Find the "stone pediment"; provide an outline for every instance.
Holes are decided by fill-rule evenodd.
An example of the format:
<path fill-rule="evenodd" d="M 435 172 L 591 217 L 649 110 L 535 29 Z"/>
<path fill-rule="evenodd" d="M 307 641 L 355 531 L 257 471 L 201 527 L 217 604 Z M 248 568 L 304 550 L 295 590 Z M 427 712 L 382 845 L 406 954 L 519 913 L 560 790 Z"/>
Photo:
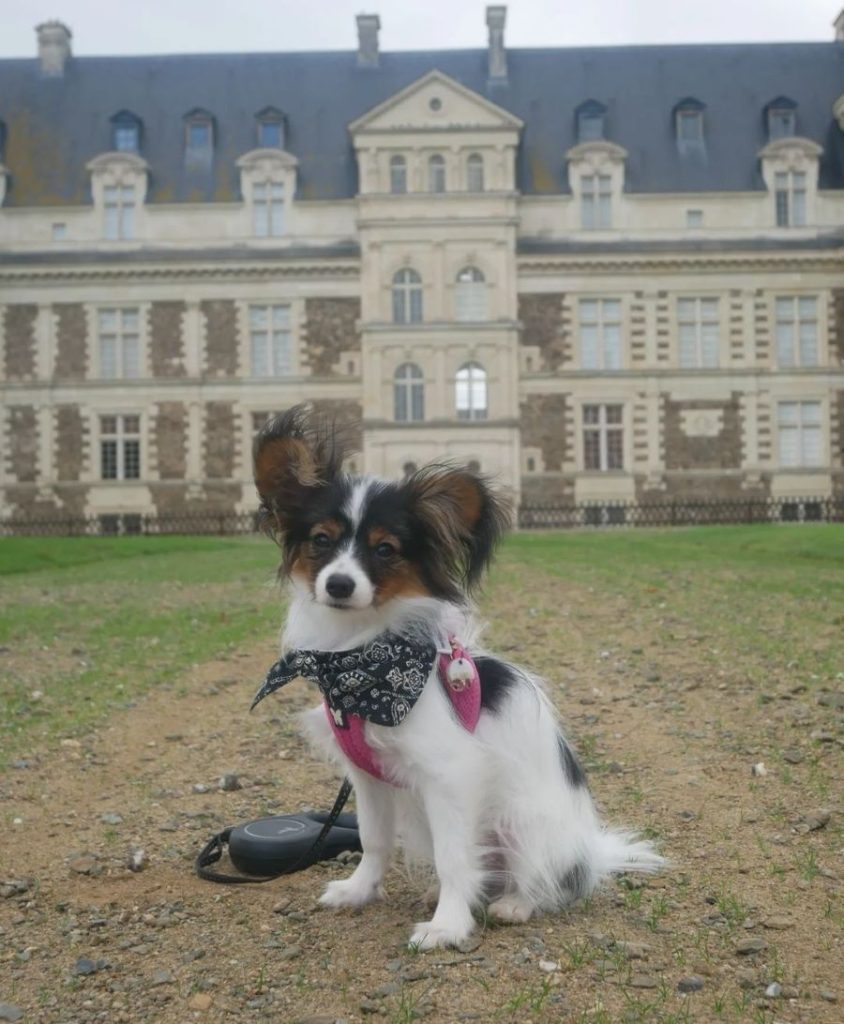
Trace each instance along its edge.
<path fill-rule="evenodd" d="M 349 126 L 351 134 L 405 132 L 450 132 L 462 130 L 518 131 L 524 123 L 512 114 L 437 70 L 429 73 L 352 122 Z"/>

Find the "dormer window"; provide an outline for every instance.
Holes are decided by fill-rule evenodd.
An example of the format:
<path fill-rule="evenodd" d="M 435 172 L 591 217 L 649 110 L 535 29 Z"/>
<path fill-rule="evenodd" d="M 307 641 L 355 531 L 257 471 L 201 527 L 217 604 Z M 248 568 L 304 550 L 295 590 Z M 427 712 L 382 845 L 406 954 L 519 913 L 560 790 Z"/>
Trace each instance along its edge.
<path fill-rule="evenodd" d="M 7 136 L 7 129 L 5 123 L 0 119 L 0 163 L 4 161 Z"/>
<path fill-rule="evenodd" d="M 605 136 L 606 106 L 594 100 L 588 100 L 576 109 L 576 129 L 577 139 L 579 143 L 603 139 Z"/>
<path fill-rule="evenodd" d="M 675 131 L 678 148 L 681 154 L 699 152 L 703 150 L 705 140 L 704 133 L 704 115 L 705 105 L 696 99 L 687 98 L 678 103 L 674 110 Z"/>
<path fill-rule="evenodd" d="M 284 148 L 285 142 L 285 123 L 283 113 L 275 108 L 266 107 L 256 115 L 257 131 L 257 148 Z"/>
<path fill-rule="evenodd" d="M 797 133 L 797 125 L 796 121 L 797 105 L 794 101 L 786 97 L 778 97 L 766 106 L 766 117 L 768 138 L 772 141 L 778 139 L 794 137 Z"/>
<path fill-rule="evenodd" d="M 189 161 L 203 161 L 210 160 L 212 154 L 214 142 L 213 134 L 214 122 L 212 115 L 204 110 L 196 109 L 188 113 L 185 118 L 186 133 L 185 137 L 186 147 L 186 155 Z"/>
<path fill-rule="evenodd" d="M 801 171 L 777 171 L 774 176 L 776 221 L 778 227 L 797 227 L 806 225 L 806 173 Z"/>
<path fill-rule="evenodd" d="M 139 118 L 130 112 L 123 110 L 111 118 L 112 132 L 112 150 L 120 152 L 139 153 L 141 142 L 141 123 Z"/>

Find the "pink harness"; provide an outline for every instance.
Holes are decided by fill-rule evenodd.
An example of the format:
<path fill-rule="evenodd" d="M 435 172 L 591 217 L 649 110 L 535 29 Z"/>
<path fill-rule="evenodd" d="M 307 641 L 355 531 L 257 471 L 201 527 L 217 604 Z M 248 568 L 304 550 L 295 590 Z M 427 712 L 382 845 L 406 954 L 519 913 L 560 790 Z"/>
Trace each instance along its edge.
<path fill-rule="evenodd" d="M 477 667 L 471 657 L 454 637 L 449 636 L 451 652 L 438 655 L 438 677 L 463 727 L 472 734 L 475 730 L 481 711 L 481 687 Z M 364 729 L 365 722 L 361 717 L 353 714 L 348 714 L 346 727 L 341 727 L 336 723 L 327 703 L 324 701 L 324 708 L 338 744 L 345 755 L 354 765 L 379 780 L 395 785 L 383 772 L 378 763 L 375 753 L 366 741 Z"/>

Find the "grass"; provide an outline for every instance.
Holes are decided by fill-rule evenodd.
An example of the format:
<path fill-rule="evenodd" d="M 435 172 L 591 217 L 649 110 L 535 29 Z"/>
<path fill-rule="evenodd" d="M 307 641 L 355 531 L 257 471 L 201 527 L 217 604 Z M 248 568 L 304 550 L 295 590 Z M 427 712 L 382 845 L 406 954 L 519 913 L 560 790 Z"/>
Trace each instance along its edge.
<path fill-rule="evenodd" d="M 0 605 L 0 698 L 0 746 L 4 758 L 12 758 L 32 745 L 78 734 L 100 721 L 113 707 L 127 704 L 156 685 L 171 683 L 192 663 L 205 661 L 258 637 L 270 639 L 280 619 L 279 601 L 271 583 L 277 558 L 271 543 L 251 538 L 17 538 L 0 540 L 0 570 L 4 575 Z"/>

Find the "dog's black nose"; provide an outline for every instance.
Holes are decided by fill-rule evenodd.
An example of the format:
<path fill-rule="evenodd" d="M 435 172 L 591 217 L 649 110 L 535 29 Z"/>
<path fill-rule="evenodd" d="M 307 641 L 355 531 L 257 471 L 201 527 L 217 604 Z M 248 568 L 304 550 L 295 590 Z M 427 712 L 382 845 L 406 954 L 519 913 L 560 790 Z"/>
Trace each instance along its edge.
<path fill-rule="evenodd" d="M 333 574 L 326 580 L 326 590 L 331 597 L 338 599 L 343 599 L 351 596 L 355 588 L 355 582 L 350 576 L 339 574 Z"/>

